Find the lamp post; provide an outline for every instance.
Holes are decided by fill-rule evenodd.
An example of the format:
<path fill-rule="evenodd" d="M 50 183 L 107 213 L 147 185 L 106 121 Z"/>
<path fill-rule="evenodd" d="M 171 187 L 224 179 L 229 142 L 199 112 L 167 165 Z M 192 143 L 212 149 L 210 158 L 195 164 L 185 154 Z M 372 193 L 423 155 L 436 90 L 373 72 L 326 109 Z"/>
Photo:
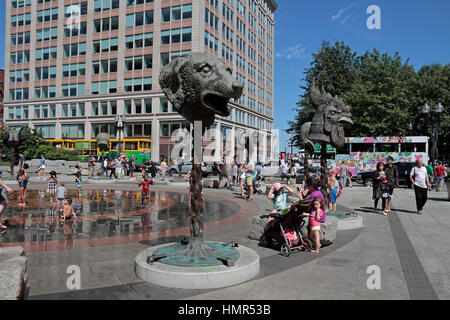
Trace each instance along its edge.
<path fill-rule="evenodd" d="M 124 124 L 126 119 L 124 115 L 118 116 L 120 115 L 116 115 L 115 119 L 116 123 L 116 126 L 119 134 L 118 151 L 118 155 L 119 157 L 122 152 L 123 148 L 122 149 L 122 144 L 121 139 L 122 141 L 122 136 L 124 128 Z"/>
<path fill-rule="evenodd" d="M 442 112 L 443 114 L 444 108 L 443 106 L 440 102 L 436 107 L 434 111 L 428 104 L 427 102 L 423 108 L 423 111 L 426 115 L 430 117 L 432 124 L 432 160 L 434 164 L 437 160 L 438 156 L 438 150 L 437 146 L 438 140 L 438 131 L 440 128 L 440 119 Z"/>

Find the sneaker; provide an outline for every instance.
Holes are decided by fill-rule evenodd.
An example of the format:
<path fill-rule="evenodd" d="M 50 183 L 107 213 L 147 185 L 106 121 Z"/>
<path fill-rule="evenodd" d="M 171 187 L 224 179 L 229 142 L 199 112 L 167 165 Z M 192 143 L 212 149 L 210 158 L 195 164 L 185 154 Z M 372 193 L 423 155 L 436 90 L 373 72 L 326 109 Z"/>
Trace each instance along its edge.
<path fill-rule="evenodd" d="M 421 210 L 419 211 L 418 212 L 419 215 L 423 215 L 423 211 Z"/>
<path fill-rule="evenodd" d="M 387 210 L 383 210 L 382 213 L 384 216 L 387 216 L 388 211 Z"/>

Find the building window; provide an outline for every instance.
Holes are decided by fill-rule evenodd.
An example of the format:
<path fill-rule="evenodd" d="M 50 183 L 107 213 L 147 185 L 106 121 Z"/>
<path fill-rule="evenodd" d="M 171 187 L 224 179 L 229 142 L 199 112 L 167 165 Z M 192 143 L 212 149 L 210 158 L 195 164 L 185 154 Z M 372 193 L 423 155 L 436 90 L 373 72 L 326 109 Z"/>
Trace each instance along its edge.
<path fill-rule="evenodd" d="M 119 17 L 117 16 L 115 17 L 111 17 L 100 19 L 94 20 L 94 32 L 102 32 L 106 31 L 117 30 L 119 27 Z"/>
<path fill-rule="evenodd" d="M 64 58 L 75 56 L 79 56 L 87 54 L 86 53 L 86 43 L 82 42 L 84 43 L 76 43 L 65 45 L 64 44 L 63 50 L 64 54 Z"/>
<path fill-rule="evenodd" d="M 110 80 L 112 81 L 97 82 L 93 82 L 92 85 L 92 94 L 104 94 L 113 93 L 117 92 L 117 80 Z"/>
<path fill-rule="evenodd" d="M 34 127 L 36 131 L 40 131 L 44 139 L 54 139 L 55 137 L 55 125 L 38 125 Z"/>
<path fill-rule="evenodd" d="M 62 127 L 62 134 L 63 136 L 68 138 L 83 139 L 84 137 L 84 124 L 63 124 Z"/>
<path fill-rule="evenodd" d="M 126 17 L 126 27 L 132 27 L 153 24 L 153 20 L 154 18 L 153 14 L 153 10 L 149 10 L 149 11 L 133 13 L 134 14 L 128 14 Z"/>

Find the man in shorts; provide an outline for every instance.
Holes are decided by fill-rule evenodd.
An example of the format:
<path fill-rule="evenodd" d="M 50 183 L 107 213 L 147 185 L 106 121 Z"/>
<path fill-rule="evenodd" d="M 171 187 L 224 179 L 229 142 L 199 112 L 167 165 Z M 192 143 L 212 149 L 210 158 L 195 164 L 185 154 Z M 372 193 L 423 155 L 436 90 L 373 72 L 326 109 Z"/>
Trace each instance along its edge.
<path fill-rule="evenodd" d="M 389 191 L 386 204 L 386 213 L 390 213 L 391 211 L 391 203 L 393 195 L 394 188 L 398 188 L 399 184 L 399 176 L 397 168 L 393 165 L 393 161 L 394 159 L 390 156 L 389 155 L 387 164 L 385 166 L 385 170 Z"/>
<path fill-rule="evenodd" d="M 41 175 L 41 170 L 42 172 L 42 176 L 45 177 L 45 160 L 46 160 L 43 154 L 41 154 L 40 166 L 39 167 L 37 171 L 38 175 L 39 178 Z"/>
<path fill-rule="evenodd" d="M 445 166 L 444 167 L 442 161 L 438 161 L 438 165 L 435 169 L 437 182 L 436 185 L 436 190 L 437 192 L 442 191 L 443 184 L 446 176 L 447 170 Z"/>

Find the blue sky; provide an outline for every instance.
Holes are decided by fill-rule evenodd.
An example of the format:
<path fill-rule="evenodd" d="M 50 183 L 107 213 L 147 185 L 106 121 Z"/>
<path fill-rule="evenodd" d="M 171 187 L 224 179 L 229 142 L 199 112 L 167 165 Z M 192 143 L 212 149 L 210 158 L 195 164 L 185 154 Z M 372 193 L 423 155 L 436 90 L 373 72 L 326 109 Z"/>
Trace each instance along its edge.
<path fill-rule="evenodd" d="M 323 40 L 333 43 L 337 41 L 343 41 L 355 51 L 361 53 L 376 48 L 382 52 L 393 53 L 398 51 L 403 59 L 410 58 L 409 62 L 417 69 L 426 64 L 438 63 L 445 64 L 450 63 L 450 20 L 448 16 L 450 9 L 450 1 L 444 0 L 421 1 L 417 0 L 388 0 L 384 1 L 374 0 L 369 1 L 333 0 L 307 1 L 293 0 L 277 0 L 278 8 L 275 15 L 275 24 L 274 109 L 275 119 L 274 128 L 281 130 L 287 130 L 287 121 L 294 119 L 296 113 L 292 110 L 303 91 L 299 88 L 304 71 L 312 61 L 312 54 L 318 51 Z M 370 5 L 379 5 L 381 12 L 381 30 L 368 30 L 366 22 L 370 15 L 365 12 Z M 287 138 L 285 132 L 280 132 L 280 151 L 284 151 Z"/>
<path fill-rule="evenodd" d="M 450 9 L 450 0 L 432 0 L 428 1 L 412 0 L 359 0 L 321 0 L 315 1 L 293 0 L 277 0 L 278 8 L 275 15 L 276 23 L 275 29 L 274 104 L 275 129 L 287 130 L 287 121 L 295 118 L 294 108 L 301 92 L 300 86 L 304 71 L 312 61 L 311 54 L 318 51 L 323 40 L 331 42 L 343 41 L 359 54 L 377 47 L 382 52 L 393 53 L 398 50 L 404 59 L 410 58 L 410 62 L 418 69 L 423 65 L 434 63 L 450 64 L 450 20 L 448 16 Z M 369 16 L 366 12 L 367 7 L 374 4 L 381 8 L 381 30 L 369 30 L 366 25 L 366 21 Z M 2 50 L 0 50 L 0 68 L 4 67 L 4 42 L 5 0 L 0 0 L 0 40 Z M 284 150 L 286 136 L 284 132 L 280 132 L 280 149 Z"/>

